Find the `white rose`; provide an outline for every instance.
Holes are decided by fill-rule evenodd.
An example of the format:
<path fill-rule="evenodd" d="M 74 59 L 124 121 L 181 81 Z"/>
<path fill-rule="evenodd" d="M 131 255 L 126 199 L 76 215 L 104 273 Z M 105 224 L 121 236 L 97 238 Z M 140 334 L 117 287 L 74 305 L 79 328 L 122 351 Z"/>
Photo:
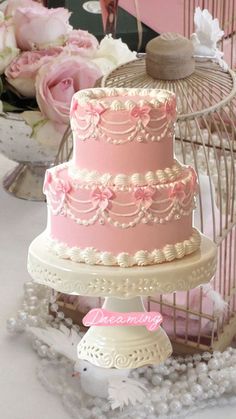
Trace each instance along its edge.
<path fill-rule="evenodd" d="M 127 45 L 120 39 L 113 39 L 111 35 L 106 35 L 101 41 L 98 49 L 93 60 L 100 68 L 104 76 L 113 69 L 118 66 L 126 63 L 135 59 L 136 59 L 136 52 L 132 52 Z"/>
<path fill-rule="evenodd" d="M 40 111 L 26 111 L 21 114 L 26 123 L 32 128 L 32 132 L 31 137 L 37 141 L 40 144 L 48 148 L 57 150 L 58 148 L 64 132 L 57 129 L 56 130 L 57 126 L 53 124 L 53 122 L 45 118 Z M 65 125 L 64 130 L 68 127 Z"/>
<path fill-rule="evenodd" d="M 0 19 L 0 74 L 2 74 L 3 73 L 5 69 L 10 63 L 19 53 L 19 49 L 17 48 L 14 30 L 11 19 L 7 20 L 2 19 L 3 16 L 1 12 Z"/>

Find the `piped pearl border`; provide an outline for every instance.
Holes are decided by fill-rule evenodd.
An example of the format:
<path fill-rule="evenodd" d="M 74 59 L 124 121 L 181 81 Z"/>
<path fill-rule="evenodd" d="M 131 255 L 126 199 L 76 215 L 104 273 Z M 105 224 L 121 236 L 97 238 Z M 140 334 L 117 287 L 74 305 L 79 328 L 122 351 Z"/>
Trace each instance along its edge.
<path fill-rule="evenodd" d="M 201 241 L 201 235 L 197 229 L 193 228 L 192 236 L 187 240 L 174 244 L 168 244 L 161 249 L 155 249 L 151 252 L 141 250 L 137 251 L 134 255 L 124 252 L 119 253 L 118 255 L 114 255 L 110 252 L 101 252 L 91 247 L 89 247 L 82 249 L 78 247 L 70 247 L 67 245 L 49 237 L 47 239 L 47 249 L 62 259 L 68 259 L 78 263 L 85 263 L 91 265 L 118 266 L 125 268 L 131 267 L 136 265 L 139 266 L 144 266 L 158 264 L 165 262 L 169 262 L 175 259 L 180 259 L 187 255 L 192 253 L 199 249 Z"/>

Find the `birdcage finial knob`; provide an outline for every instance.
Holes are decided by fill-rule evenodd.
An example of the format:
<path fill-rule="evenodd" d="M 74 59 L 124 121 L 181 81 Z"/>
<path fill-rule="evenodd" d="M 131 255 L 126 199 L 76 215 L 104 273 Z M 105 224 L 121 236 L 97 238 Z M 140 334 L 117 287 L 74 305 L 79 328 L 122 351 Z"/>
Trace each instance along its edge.
<path fill-rule="evenodd" d="M 175 80 L 184 78 L 192 74 L 195 68 L 195 62 L 193 56 L 193 47 L 191 41 L 181 35 L 174 33 L 165 33 L 148 42 L 146 49 L 146 68 L 147 74 L 156 79 L 169 80 Z"/>

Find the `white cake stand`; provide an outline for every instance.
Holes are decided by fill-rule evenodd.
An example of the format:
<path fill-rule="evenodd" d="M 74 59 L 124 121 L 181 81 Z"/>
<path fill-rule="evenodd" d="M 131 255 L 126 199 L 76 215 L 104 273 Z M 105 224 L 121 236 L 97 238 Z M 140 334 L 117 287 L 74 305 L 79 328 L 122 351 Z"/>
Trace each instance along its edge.
<path fill-rule="evenodd" d="M 203 235 L 200 250 L 180 260 L 153 266 L 125 268 L 116 267 L 92 266 L 76 263 L 69 260 L 63 260 L 52 254 L 47 249 L 47 240 L 44 232 L 32 242 L 29 249 L 28 262 L 28 270 L 33 279 L 38 283 L 45 285 L 63 293 L 79 295 L 106 297 L 104 306 L 107 310 L 119 312 L 145 311 L 142 300 L 142 296 L 150 296 L 159 293 L 167 293 L 192 289 L 203 283 L 208 283 L 216 271 L 217 252 L 215 244 Z M 151 332 L 142 326 L 92 326 L 85 335 L 78 346 L 78 357 L 88 361 L 97 366 L 111 368 L 136 368 L 148 364 L 158 364 L 163 362 L 172 352 L 171 344 L 166 334 L 160 326 L 156 332 Z"/>

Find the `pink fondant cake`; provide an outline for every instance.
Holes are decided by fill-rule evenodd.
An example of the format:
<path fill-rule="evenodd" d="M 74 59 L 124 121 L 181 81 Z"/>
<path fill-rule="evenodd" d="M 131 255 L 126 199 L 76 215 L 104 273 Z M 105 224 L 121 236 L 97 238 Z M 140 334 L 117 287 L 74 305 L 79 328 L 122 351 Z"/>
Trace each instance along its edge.
<path fill-rule="evenodd" d="M 192 225 L 192 217 L 197 189 L 197 181 L 195 171 L 190 167 L 184 166 L 175 160 L 173 151 L 174 125 L 176 114 L 175 95 L 165 90 L 143 89 L 89 89 L 81 91 L 74 95 L 71 108 L 71 124 L 73 133 L 74 153 L 72 161 L 48 170 L 45 178 L 44 191 L 47 196 L 48 208 L 48 223 L 46 231 L 49 249 L 60 257 L 83 263 L 127 267 L 137 265 L 141 266 L 156 264 L 180 258 L 197 250 L 200 245 L 200 234 Z"/>

